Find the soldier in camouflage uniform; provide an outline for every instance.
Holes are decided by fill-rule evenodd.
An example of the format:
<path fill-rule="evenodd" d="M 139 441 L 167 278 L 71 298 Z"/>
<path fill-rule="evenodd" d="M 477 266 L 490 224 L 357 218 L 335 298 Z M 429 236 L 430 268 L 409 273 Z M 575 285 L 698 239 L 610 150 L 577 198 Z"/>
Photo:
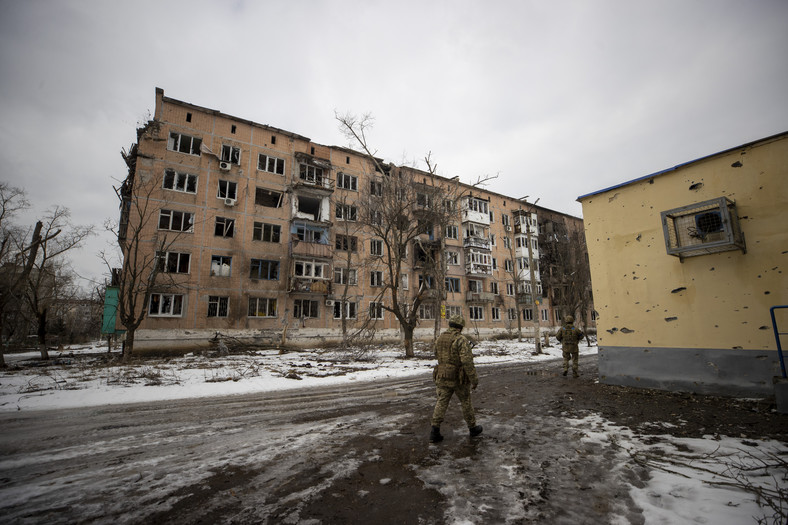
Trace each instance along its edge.
<path fill-rule="evenodd" d="M 461 334 L 464 324 L 464 319 L 460 316 L 454 316 L 449 319 L 449 329 L 440 336 L 436 342 L 435 352 L 438 363 L 433 373 L 433 377 L 436 385 L 437 399 L 431 422 L 432 426 L 429 440 L 434 443 L 441 441 L 443 437 L 440 432 L 440 427 L 452 396 L 455 392 L 461 403 L 462 413 L 469 429 L 471 438 L 482 433 L 482 426 L 476 424 L 475 415 L 471 400 L 471 389 L 475 389 L 478 385 L 478 378 L 473 361 L 473 357 L 470 345 L 466 337 Z"/>
<path fill-rule="evenodd" d="M 578 369 L 579 350 L 578 343 L 584 336 L 584 332 L 573 326 L 574 320 L 573 316 L 567 316 L 565 320 L 565 325 L 560 329 L 556 335 L 557 340 L 562 343 L 563 357 L 563 375 L 566 376 L 568 372 L 569 359 L 572 360 L 573 377 L 577 378 L 579 376 Z"/>

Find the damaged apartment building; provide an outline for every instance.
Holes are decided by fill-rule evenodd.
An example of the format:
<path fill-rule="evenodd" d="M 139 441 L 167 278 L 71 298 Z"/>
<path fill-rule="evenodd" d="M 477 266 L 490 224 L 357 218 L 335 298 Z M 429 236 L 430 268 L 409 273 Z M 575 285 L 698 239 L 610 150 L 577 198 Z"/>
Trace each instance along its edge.
<path fill-rule="evenodd" d="M 543 286 L 540 271 L 541 243 L 557 240 L 541 233 L 543 213 L 551 231 L 559 222 L 561 231 L 582 231 L 582 220 L 516 199 L 411 168 L 396 167 L 347 148 L 318 144 L 303 136 L 166 97 L 157 88 L 154 118 L 138 131 L 138 141 L 127 156 L 129 176 L 121 189 L 121 236 L 141 235 L 141 248 L 157 261 L 156 285 L 143 300 L 146 314 L 136 333 L 136 348 L 199 346 L 218 334 L 270 343 L 306 344 L 340 339 L 342 333 L 362 330 L 378 339 L 402 338 L 399 321 L 388 308 L 394 300 L 417 305 L 419 321 L 414 333 L 417 338 L 426 338 L 447 327 L 447 318 L 458 313 L 465 317 L 469 332 L 481 338 L 505 332 L 532 335 L 538 322 L 543 333 L 558 325 L 567 305 L 554 305 Z M 375 235 L 376 201 L 386 180 L 406 174 L 417 192 L 413 205 L 426 215 L 421 235 L 399 248 L 403 262 L 398 285 L 391 291 L 388 243 Z M 443 206 L 452 211 L 451 220 L 438 224 L 426 214 Z M 440 205 L 442 187 L 455 189 L 456 208 L 444 198 Z M 426 259 L 439 261 L 439 272 L 425 264 Z M 591 304 L 581 306 L 592 313 Z"/>

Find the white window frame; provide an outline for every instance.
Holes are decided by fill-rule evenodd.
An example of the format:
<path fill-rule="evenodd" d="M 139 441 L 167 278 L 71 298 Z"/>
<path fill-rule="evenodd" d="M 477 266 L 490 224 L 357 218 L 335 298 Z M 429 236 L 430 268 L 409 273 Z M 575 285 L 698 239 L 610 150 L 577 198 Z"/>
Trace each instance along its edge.
<path fill-rule="evenodd" d="M 446 250 L 447 265 L 457 266 L 460 265 L 459 258 L 459 252 L 454 250 Z"/>
<path fill-rule="evenodd" d="M 462 315 L 462 307 L 460 306 L 451 305 L 447 305 L 445 306 L 446 314 L 446 318 L 448 319 L 454 316 L 457 316 Z"/>
<path fill-rule="evenodd" d="M 149 298 L 148 311 L 147 315 L 150 317 L 182 317 L 185 304 L 185 296 L 181 294 L 174 294 L 152 293 Z M 158 298 L 157 304 L 158 304 L 157 312 L 152 312 L 151 309 L 154 304 L 154 297 Z"/>
<path fill-rule="evenodd" d="M 379 270 L 370 270 L 370 287 L 381 287 L 384 285 L 384 281 L 383 272 Z"/>
<path fill-rule="evenodd" d="M 201 156 L 201 149 L 202 139 L 200 138 L 176 132 L 170 132 L 167 144 L 167 150 L 197 156 Z"/>
<path fill-rule="evenodd" d="M 263 171 L 280 175 L 285 175 L 285 159 L 280 158 L 260 153 L 258 155 L 258 165 L 257 167 L 258 171 Z"/>
<path fill-rule="evenodd" d="M 357 207 L 354 205 L 343 204 L 337 203 L 335 207 L 335 213 L 337 220 L 344 221 L 353 222 L 357 221 L 358 213 Z"/>
<path fill-rule="evenodd" d="M 164 231 L 189 232 L 189 233 L 193 232 L 194 222 L 194 215 L 189 212 L 184 212 L 176 210 L 161 209 L 159 214 L 158 229 Z M 181 216 L 181 229 L 177 229 L 173 228 L 173 223 L 176 216 Z M 163 228 L 161 227 L 162 219 L 168 216 L 169 227 Z M 183 229 L 184 225 L 188 225 L 188 229 Z"/>
<path fill-rule="evenodd" d="M 492 307 L 491 310 L 491 317 L 492 321 L 496 322 L 501 320 L 500 315 L 500 308 L 498 307 Z"/>
<path fill-rule="evenodd" d="M 223 144 L 221 149 L 221 153 L 220 157 L 223 162 L 228 162 L 240 166 L 241 148 L 239 147 L 227 144 Z"/>
<path fill-rule="evenodd" d="M 190 253 L 180 252 L 169 252 L 163 253 L 159 252 L 158 255 L 160 263 L 159 270 L 163 273 L 186 274 L 190 274 Z M 182 264 L 184 264 L 184 258 L 185 260 L 186 271 L 180 271 Z M 175 271 L 170 271 L 171 266 L 175 268 Z"/>
<path fill-rule="evenodd" d="M 333 317 L 336 321 L 342 319 L 342 307 L 344 304 L 345 310 L 345 319 L 350 319 L 354 320 L 357 319 L 357 309 L 358 303 L 353 301 L 335 301 L 333 309 Z"/>
<path fill-rule="evenodd" d="M 383 257 L 383 239 L 371 239 L 370 244 L 370 255 L 377 257 Z"/>
<path fill-rule="evenodd" d="M 419 315 L 418 313 L 419 320 L 434 320 L 436 315 L 435 310 L 435 305 L 431 303 L 422 303 L 419 307 Z"/>
<path fill-rule="evenodd" d="M 472 305 L 468 307 L 469 309 L 469 320 L 484 321 L 484 308 L 481 306 Z"/>
<path fill-rule="evenodd" d="M 351 191 L 358 191 L 358 177 L 343 172 L 339 172 L 337 178 L 337 188 L 343 189 Z"/>
<path fill-rule="evenodd" d="M 353 286 L 357 285 L 357 270 L 352 268 L 334 267 L 334 283 L 336 284 L 343 285 L 347 284 Z"/>
<path fill-rule="evenodd" d="M 369 318 L 373 320 L 384 320 L 384 314 L 383 303 L 378 301 L 371 301 L 369 304 Z"/>
<path fill-rule="evenodd" d="M 452 224 L 446 226 L 445 236 L 448 239 L 458 240 L 459 236 L 459 227 L 456 225 Z"/>
<path fill-rule="evenodd" d="M 197 194 L 198 180 L 198 176 L 182 172 L 178 172 L 172 169 L 165 169 L 162 185 L 163 189 L 184 193 L 193 194 Z M 169 181 L 170 186 L 167 185 Z"/>
<path fill-rule="evenodd" d="M 217 216 L 215 219 L 215 225 L 214 234 L 216 237 L 229 238 L 234 238 L 234 233 L 235 219 L 225 217 L 221 217 Z M 219 230 L 221 226 L 221 233 L 217 233 Z"/>
<path fill-rule="evenodd" d="M 249 307 L 247 311 L 247 317 L 254 318 L 274 318 L 278 317 L 277 310 L 278 303 L 277 298 L 261 297 L 249 297 Z M 262 315 L 258 315 L 261 311 L 265 313 Z"/>
<path fill-rule="evenodd" d="M 294 302 L 293 312 L 294 318 L 300 319 L 304 318 L 309 319 L 318 319 L 320 310 L 318 301 L 309 299 L 295 299 Z M 305 305 L 308 305 L 308 315 L 303 315 Z M 297 315 L 299 313 L 302 315 Z"/>
<path fill-rule="evenodd" d="M 253 222 L 253 240 L 262 242 L 281 243 L 281 225 L 261 222 Z"/>
<path fill-rule="evenodd" d="M 218 182 L 217 198 L 222 200 L 227 199 L 237 200 L 237 182 L 220 179 Z"/>
<path fill-rule="evenodd" d="M 316 260 L 298 259 L 294 261 L 294 275 L 299 278 L 326 279 L 326 273 L 329 267 L 328 263 Z"/>

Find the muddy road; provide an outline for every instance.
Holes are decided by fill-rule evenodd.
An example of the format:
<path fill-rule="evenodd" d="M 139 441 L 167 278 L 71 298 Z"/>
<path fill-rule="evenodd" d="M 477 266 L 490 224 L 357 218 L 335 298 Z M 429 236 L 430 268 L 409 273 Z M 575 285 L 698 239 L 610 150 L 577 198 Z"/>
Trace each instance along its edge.
<path fill-rule="evenodd" d="M 442 428 L 446 440 L 436 445 L 428 444 L 429 420 L 435 398 L 430 376 L 277 393 L 53 411 L 0 413 L 0 515 L 5 523 L 360 523 L 443 523 L 461 521 L 499 523 L 608 523 L 615 520 L 642 524 L 642 516 L 627 494 L 630 485 L 642 484 L 649 474 L 637 466 L 620 467 L 613 450 L 581 441 L 583 430 L 567 421 L 593 413 L 636 430 L 665 421 L 676 435 L 695 437 L 716 433 L 788 440 L 788 418 L 773 413 L 767 403 L 627 389 L 596 384 L 596 356 L 581 357 L 581 378 L 561 377 L 559 361 L 479 367 L 480 385 L 474 396 L 478 422 L 486 429 L 480 438 L 470 439 L 454 399 Z"/>

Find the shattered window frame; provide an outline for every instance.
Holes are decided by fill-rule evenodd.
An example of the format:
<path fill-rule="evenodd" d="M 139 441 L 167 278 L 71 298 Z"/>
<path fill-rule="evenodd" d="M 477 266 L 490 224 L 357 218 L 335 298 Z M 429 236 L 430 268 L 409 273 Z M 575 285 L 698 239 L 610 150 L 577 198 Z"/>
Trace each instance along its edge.
<path fill-rule="evenodd" d="M 163 185 L 162 184 L 163 189 L 184 193 L 193 194 L 197 194 L 197 186 L 198 176 L 196 175 L 176 171 L 168 168 L 164 170 Z"/>

